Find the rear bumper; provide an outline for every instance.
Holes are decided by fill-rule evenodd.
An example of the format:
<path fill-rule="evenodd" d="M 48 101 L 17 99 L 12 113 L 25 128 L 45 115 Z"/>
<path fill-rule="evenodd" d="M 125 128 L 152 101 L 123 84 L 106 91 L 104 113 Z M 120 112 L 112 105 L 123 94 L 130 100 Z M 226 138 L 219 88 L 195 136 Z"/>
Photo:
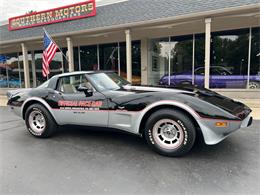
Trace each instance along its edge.
<path fill-rule="evenodd" d="M 246 118 L 241 121 L 236 121 L 228 120 L 224 122 L 227 122 L 227 127 L 216 127 L 216 122 L 222 120 L 208 119 L 200 119 L 198 122 L 200 126 L 204 139 L 205 143 L 209 145 L 213 145 L 218 143 L 227 137 L 232 133 L 237 130 L 241 128 L 244 128 L 250 126 L 252 123 L 253 119 L 249 114 Z"/>
<path fill-rule="evenodd" d="M 20 106 L 16 106 L 8 105 L 10 110 L 16 115 L 20 117 L 22 117 L 21 107 Z"/>

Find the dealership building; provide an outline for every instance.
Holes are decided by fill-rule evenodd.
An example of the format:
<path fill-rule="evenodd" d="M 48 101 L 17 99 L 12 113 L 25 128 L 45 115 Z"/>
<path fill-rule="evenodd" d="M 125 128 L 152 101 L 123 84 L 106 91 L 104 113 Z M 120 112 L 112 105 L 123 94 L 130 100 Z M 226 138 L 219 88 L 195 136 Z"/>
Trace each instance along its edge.
<path fill-rule="evenodd" d="M 47 80 L 42 76 L 43 28 L 47 31 L 60 48 L 50 65 L 50 77 L 58 73 L 85 70 L 113 70 L 134 84 L 156 85 L 160 84 L 173 85 L 188 83 L 206 87 L 232 97 L 260 98 L 260 5 L 259 0 L 185 0 L 181 1 L 173 0 L 104 0 L 101 4 L 90 1 L 45 11 L 32 13 L 28 15 L 12 18 L 0 26 L 0 86 L 2 90 L 10 88 L 24 88 L 35 87 Z"/>

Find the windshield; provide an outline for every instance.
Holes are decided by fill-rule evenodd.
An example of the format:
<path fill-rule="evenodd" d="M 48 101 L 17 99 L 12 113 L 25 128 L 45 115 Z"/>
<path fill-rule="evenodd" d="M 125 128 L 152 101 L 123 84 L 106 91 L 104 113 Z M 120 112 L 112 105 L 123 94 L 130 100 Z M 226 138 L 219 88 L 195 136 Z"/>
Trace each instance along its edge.
<path fill-rule="evenodd" d="M 117 90 L 122 88 L 123 86 L 127 85 L 131 84 L 130 83 L 119 76 L 115 73 L 111 73 L 113 72 L 109 73 L 97 73 L 89 74 L 89 77 L 92 83 L 96 86 L 99 91 L 112 90 Z"/>

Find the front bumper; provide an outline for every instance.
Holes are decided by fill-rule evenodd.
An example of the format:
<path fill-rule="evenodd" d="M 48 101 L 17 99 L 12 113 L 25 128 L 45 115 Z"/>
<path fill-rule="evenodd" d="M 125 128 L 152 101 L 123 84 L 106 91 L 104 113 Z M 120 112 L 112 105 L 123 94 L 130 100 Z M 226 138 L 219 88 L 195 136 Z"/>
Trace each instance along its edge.
<path fill-rule="evenodd" d="M 244 128 L 247 127 L 251 125 L 253 121 L 253 116 L 252 118 L 249 114 L 242 122 L 240 128 Z"/>
<path fill-rule="evenodd" d="M 198 120 L 198 122 L 200 127 L 204 138 L 205 143 L 209 145 L 213 145 L 218 143 L 227 137 L 232 133 L 237 130 L 241 128 L 244 128 L 250 126 L 252 123 L 253 119 L 249 114 L 244 120 L 240 121 L 227 120 L 227 126 L 225 127 L 216 127 L 216 122 L 222 120 L 210 119 L 203 119 L 205 118 Z"/>

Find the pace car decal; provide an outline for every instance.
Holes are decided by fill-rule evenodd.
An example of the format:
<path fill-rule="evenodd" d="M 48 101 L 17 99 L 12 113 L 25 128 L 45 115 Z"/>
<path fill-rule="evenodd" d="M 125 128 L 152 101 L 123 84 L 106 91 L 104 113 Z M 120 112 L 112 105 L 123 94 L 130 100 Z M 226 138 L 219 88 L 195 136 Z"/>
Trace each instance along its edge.
<path fill-rule="evenodd" d="M 73 101 L 59 100 L 58 103 L 58 107 L 59 105 L 60 109 L 73 109 L 90 110 L 99 110 L 99 109 L 103 104 L 103 102 L 101 101 Z"/>

